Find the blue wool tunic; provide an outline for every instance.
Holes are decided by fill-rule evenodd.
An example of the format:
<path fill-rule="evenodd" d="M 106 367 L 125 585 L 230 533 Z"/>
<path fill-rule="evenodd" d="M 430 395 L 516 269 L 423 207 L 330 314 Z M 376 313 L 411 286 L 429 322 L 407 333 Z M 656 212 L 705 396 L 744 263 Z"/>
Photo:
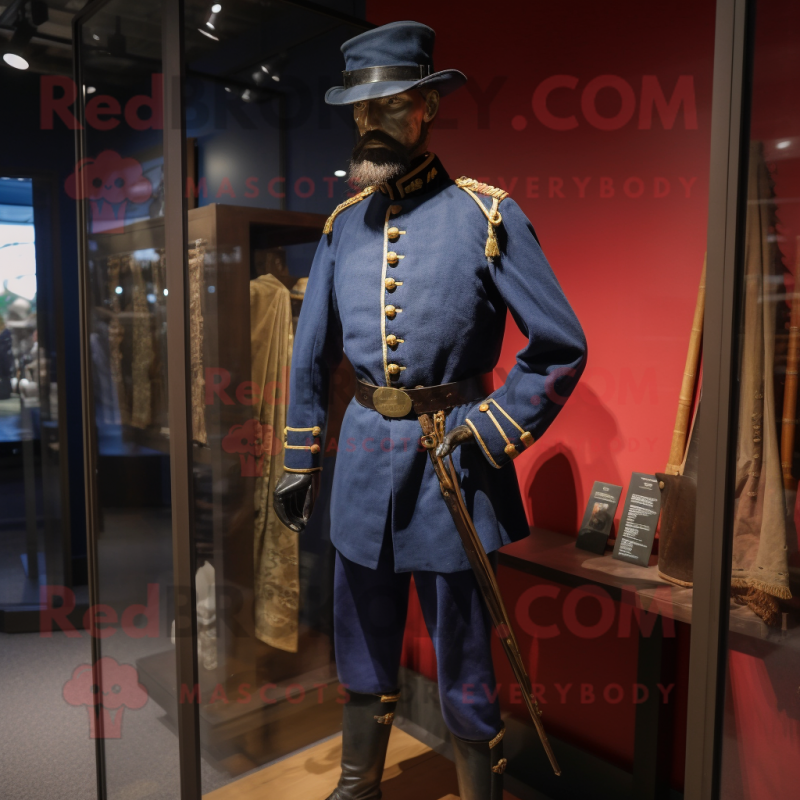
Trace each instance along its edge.
<path fill-rule="evenodd" d="M 506 381 L 486 398 L 453 409 L 447 416 L 447 431 L 460 424 L 470 425 L 476 439 L 456 449 L 454 459 L 465 500 L 487 554 L 529 533 L 512 459 L 537 443 L 570 395 L 587 361 L 584 334 L 542 251 L 531 224 L 513 199 L 504 197 L 497 208 L 503 220 L 494 227 L 500 255 L 488 258 L 485 251 L 493 198 L 488 188 L 473 184 L 471 194 L 451 180 L 437 157 L 428 153 L 405 176 L 335 214 L 331 233 L 323 235 L 314 259 L 294 342 L 285 459 L 286 470 L 303 472 L 321 469 L 331 373 L 345 352 L 359 379 L 375 385 L 408 388 L 454 382 L 493 371 L 501 351 L 508 311 L 528 339 Z M 449 573 L 469 569 L 459 536 L 443 499 L 427 453 L 418 445 L 421 431 L 417 418 L 389 418 L 351 401 L 341 428 L 331 503 L 331 540 L 337 550 L 353 563 L 377 569 L 386 531 L 391 534 L 395 570 Z"/>

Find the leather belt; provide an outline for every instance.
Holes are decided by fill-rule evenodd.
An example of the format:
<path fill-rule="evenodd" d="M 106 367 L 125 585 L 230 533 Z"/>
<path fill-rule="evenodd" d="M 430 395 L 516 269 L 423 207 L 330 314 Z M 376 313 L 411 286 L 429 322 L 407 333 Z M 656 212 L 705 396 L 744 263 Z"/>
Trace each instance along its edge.
<path fill-rule="evenodd" d="M 427 387 L 417 387 L 413 389 L 404 389 L 392 387 L 379 387 L 358 379 L 355 394 L 356 402 L 365 407 L 377 411 L 384 416 L 395 418 L 407 417 L 412 411 L 417 415 L 434 413 L 436 411 L 446 411 L 454 407 L 479 400 L 491 393 L 491 374 L 485 374 L 450 383 Z"/>

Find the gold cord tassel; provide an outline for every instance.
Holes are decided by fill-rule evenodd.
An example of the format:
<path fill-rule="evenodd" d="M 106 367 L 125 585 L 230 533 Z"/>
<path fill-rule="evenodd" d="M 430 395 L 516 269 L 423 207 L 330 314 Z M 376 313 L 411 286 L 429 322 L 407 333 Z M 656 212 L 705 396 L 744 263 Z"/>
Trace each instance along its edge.
<path fill-rule="evenodd" d="M 502 223 L 502 217 L 498 210 L 498 206 L 499 202 L 497 198 L 493 198 L 492 208 L 488 216 L 488 235 L 485 247 L 485 254 L 487 258 L 493 258 L 501 256 L 494 228 Z"/>
<path fill-rule="evenodd" d="M 483 184 L 478 183 L 472 179 L 463 177 L 456 180 L 456 185 L 465 191 L 471 196 L 488 220 L 488 234 L 485 249 L 485 257 L 490 258 L 500 257 L 500 251 L 494 228 L 502 224 L 502 217 L 498 210 L 499 203 L 509 194 L 505 191 Z M 489 211 L 477 195 L 475 191 L 492 197 L 492 205 Z"/>

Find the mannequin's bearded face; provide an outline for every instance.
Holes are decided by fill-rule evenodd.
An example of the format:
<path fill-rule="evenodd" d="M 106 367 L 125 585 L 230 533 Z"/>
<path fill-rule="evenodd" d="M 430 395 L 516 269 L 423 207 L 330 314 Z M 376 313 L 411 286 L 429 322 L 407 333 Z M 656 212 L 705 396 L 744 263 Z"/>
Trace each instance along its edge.
<path fill-rule="evenodd" d="M 388 97 L 354 103 L 354 117 L 360 137 L 353 151 L 350 166 L 350 179 L 356 187 L 361 188 L 394 180 L 407 172 L 411 161 L 426 150 L 429 126 L 438 109 L 439 97 L 437 90 L 433 90 L 424 95 L 417 89 Z"/>

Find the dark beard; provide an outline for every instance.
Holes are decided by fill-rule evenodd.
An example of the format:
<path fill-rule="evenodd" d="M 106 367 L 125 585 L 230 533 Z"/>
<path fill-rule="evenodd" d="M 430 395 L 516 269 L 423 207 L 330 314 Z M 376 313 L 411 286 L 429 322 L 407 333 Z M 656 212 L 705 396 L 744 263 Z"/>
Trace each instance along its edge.
<path fill-rule="evenodd" d="M 362 136 L 354 148 L 349 166 L 349 180 L 356 188 L 363 189 L 369 186 L 387 183 L 405 174 L 410 168 L 411 156 L 427 138 L 428 126 L 423 122 L 417 141 L 407 148 L 391 136 L 380 130 L 369 131 Z M 383 146 L 379 148 L 367 148 L 366 144 L 373 141 L 379 141 Z"/>

